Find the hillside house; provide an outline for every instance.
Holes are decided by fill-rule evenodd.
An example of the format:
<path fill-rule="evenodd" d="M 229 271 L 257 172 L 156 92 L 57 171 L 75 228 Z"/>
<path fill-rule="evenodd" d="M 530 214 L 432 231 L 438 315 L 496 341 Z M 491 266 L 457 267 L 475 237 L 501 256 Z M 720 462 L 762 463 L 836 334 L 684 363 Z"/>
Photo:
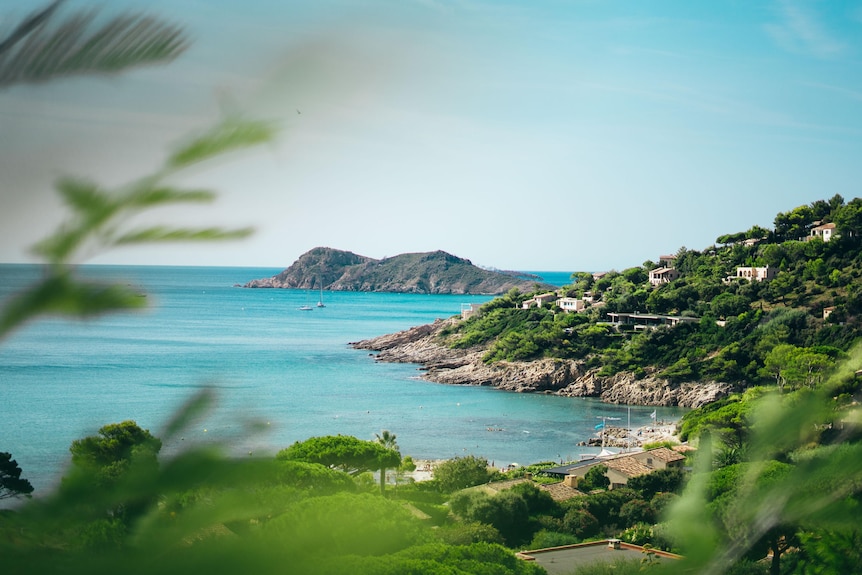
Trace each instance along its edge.
<path fill-rule="evenodd" d="M 543 307 L 552 304 L 558 297 L 556 293 L 552 292 L 548 292 L 536 296 L 523 302 L 522 303 L 522 309 L 528 309 L 532 307 Z"/>
<path fill-rule="evenodd" d="M 577 313 L 586 310 L 586 299 L 584 299 L 565 297 L 557 300 L 556 301 L 557 306 L 562 310 L 568 313 Z"/>
<path fill-rule="evenodd" d="M 652 470 L 672 468 L 681 468 L 685 459 L 683 455 L 676 450 L 665 447 L 659 447 L 645 451 L 633 453 L 631 456 L 645 465 Z"/>
<path fill-rule="evenodd" d="M 689 322 L 699 322 L 701 318 L 682 316 L 674 316 L 655 314 L 625 313 L 614 313 L 612 312 L 607 314 L 610 320 L 609 324 L 619 330 L 620 326 L 632 325 L 636 331 L 640 330 L 653 329 L 664 325 L 673 327 L 680 323 Z"/>
<path fill-rule="evenodd" d="M 470 303 L 468 304 L 461 304 L 461 316 L 462 320 L 465 320 L 477 313 L 483 304 Z"/>
<path fill-rule="evenodd" d="M 610 481 L 610 489 L 624 487 L 632 477 L 648 474 L 656 470 L 674 468 L 681 468 L 685 459 L 683 455 L 666 447 L 661 447 L 608 460 L 606 464 L 608 468 L 607 476 Z"/>
<path fill-rule="evenodd" d="M 577 489 L 578 482 L 584 477 L 591 468 L 597 465 L 605 465 L 608 470 L 606 475 L 610 481 L 610 489 L 622 487 L 633 477 L 647 474 L 660 469 L 681 468 L 685 459 L 682 454 L 666 447 L 660 447 L 651 450 L 596 458 L 546 470 L 545 473 L 565 478 L 563 484 L 572 489 Z"/>
<path fill-rule="evenodd" d="M 810 230 L 810 234 L 807 239 L 820 238 L 823 242 L 828 242 L 835 234 L 836 225 L 833 223 L 826 223 L 815 227 Z"/>
<path fill-rule="evenodd" d="M 649 283 L 655 287 L 664 283 L 668 283 L 680 277 L 679 271 L 671 267 L 659 267 L 649 272 Z"/>
<path fill-rule="evenodd" d="M 676 255 L 659 255 L 658 266 L 661 267 L 672 267 L 676 259 Z"/>
<path fill-rule="evenodd" d="M 761 281 L 770 280 L 774 278 L 778 270 L 771 268 L 768 265 L 763 267 L 737 267 L 736 279 L 747 279 L 750 281 Z"/>

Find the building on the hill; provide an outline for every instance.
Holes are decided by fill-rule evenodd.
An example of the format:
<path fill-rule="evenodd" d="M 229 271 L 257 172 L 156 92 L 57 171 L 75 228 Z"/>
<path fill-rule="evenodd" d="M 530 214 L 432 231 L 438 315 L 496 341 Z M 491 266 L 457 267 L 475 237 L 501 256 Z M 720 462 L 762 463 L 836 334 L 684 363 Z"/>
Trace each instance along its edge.
<path fill-rule="evenodd" d="M 823 241 L 828 243 L 835 234 L 836 230 L 836 226 L 833 222 L 816 226 L 810 230 L 810 234 L 807 239 L 819 238 Z"/>
<path fill-rule="evenodd" d="M 775 268 L 771 268 L 767 265 L 762 267 L 737 267 L 736 279 L 747 279 L 750 281 L 761 281 L 770 280 L 774 278 L 778 272 Z"/>
<path fill-rule="evenodd" d="M 660 267 L 649 271 L 649 283 L 655 287 L 664 283 L 668 283 L 680 277 L 680 272 L 672 267 Z"/>

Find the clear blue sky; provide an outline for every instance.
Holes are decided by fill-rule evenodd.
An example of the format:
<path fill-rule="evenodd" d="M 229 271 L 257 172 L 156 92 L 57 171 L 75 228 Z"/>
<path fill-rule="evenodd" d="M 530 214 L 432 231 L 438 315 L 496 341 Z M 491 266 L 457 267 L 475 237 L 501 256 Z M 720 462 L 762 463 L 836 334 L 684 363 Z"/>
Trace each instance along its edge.
<path fill-rule="evenodd" d="M 507 269 L 568 271 L 622 269 L 680 248 L 703 249 L 719 235 L 771 224 L 776 213 L 839 193 L 848 200 L 862 193 L 862 1 L 582 1 L 332 0 L 299 1 L 133 0 L 103 6 L 146 11 L 185 26 L 194 43 L 175 63 L 108 77 L 84 77 L 0 91 L 0 262 L 30 261 L 27 248 L 54 228 L 65 216 L 51 185 L 61 175 L 80 175 L 114 186 L 156 169 L 167 150 L 186 134 L 213 124 L 222 108 L 276 121 L 281 129 L 275 143 L 199 171 L 186 182 L 218 190 L 219 202 L 209 206 L 158 213 L 159 219 L 201 225 L 255 226 L 253 238 L 228 244 L 155 246 L 97 254 L 89 263 L 236 265 L 286 267 L 311 247 L 328 246 L 374 257 L 443 249 L 481 265 Z M 40 3 L 0 0 L 0 31 Z M 68 0 L 63 10 L 103 5 L 79 0 Z"/>

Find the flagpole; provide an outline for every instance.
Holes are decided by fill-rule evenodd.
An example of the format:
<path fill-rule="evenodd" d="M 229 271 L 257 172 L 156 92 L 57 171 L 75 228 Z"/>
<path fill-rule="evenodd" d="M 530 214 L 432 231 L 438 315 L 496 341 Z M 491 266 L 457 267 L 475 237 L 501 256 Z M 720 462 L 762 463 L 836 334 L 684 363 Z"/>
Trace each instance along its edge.
<path fill-rule="evenodd" d="M 601 431 L 602 443 L 601 442 L 602 453 L 605 449 L 606 425 L 606 420 L 619 420 L 619 417 L 601 416 L 597 416 L 597 418 L 601 419 L 602 423 L 596 426 L 597 428 L 601 427 Z"/>

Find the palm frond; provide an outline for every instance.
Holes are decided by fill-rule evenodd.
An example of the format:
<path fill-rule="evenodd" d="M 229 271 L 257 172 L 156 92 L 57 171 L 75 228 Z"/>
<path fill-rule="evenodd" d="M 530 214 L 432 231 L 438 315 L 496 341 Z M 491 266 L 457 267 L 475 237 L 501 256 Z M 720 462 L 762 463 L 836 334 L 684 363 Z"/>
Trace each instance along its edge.
<path fill-rule="evenodd" d="M 93 12 L 78 13 L 67 16 L 58 25 L 52 26 L 48 20 L 53 14 L 56 3 L 22 23 L 0 46 L 0 88 L 14 84 L 43 82 L 59 77 L 90 73 L 116 73 L 129 68 L 173 60 L 188 48 L 188 40 L 182 28 L 150 16 L 140 15 L 119 15 L 102 24 L 96 24 L 97 13 Z"/>
<path fill-rule="evenodd" d="M 253 228 L 244 228 L 229 230 L 218 228 L 184 229 L 156 226 L 144 229 L 136 230 L 118 237 L 115 241 L 115 245 L 123 245 L 144 243 L 190 241 L 209 241 L 239 239 L 247 237 L 253 232 Z"/>
<path fill-rule="evenodd" d="M 185 167 L 223 153 L 264 143 L 272 140 L 276 129 L 269 122 L 241 120 L 234 118 L 227 118 L 209 131 L 192 139 L 174 151 L 168 160 L 168 166 L 173 169 Z"/>
<path fill-rule="evenodd" d="M 38 284 L 12 298 L 0 311 L 0 337 L 4 336 L 31 319 L 44 315 L 71 316 L 81 318 L 88 318 L 119 311 L 140 308 L 146 306 L 146 300 L 126 286 L 102 284 L 75 280 L 70 274 L 63 270 L 55 270 Z"/>

